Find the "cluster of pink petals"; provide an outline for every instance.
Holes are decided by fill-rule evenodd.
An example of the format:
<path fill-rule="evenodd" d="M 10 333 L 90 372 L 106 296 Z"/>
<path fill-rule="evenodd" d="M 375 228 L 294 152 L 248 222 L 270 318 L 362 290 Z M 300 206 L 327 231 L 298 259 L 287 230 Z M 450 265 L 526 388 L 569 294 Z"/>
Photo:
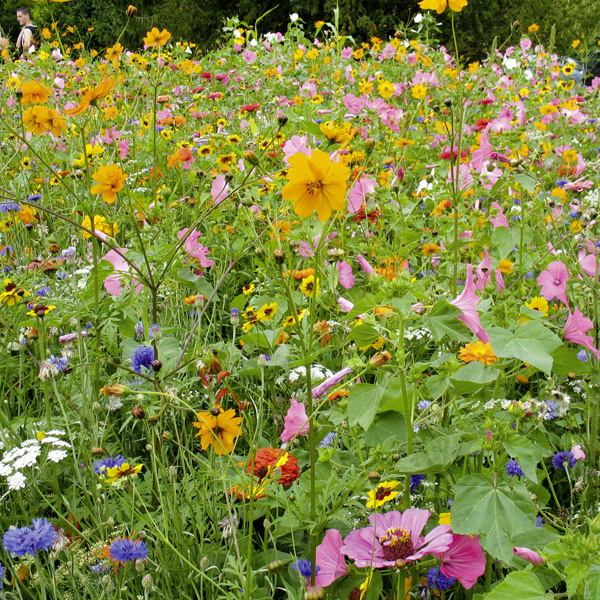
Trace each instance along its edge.
<path fill-rule="evenodd" d="M 119 296 L 124 290 L 123 282 L 130 279 L 135 288 L 135 295 L 139 294 L 143 288 L 143 284 L 138 284 L 138 280 L 130 277 L 131 266 L 123 256 L 128 252 L 127 248 L 121 248 L 118 252 L 115 250 L 111 250 L 101 259 L 110 263 L 113 267 L 113 273 L 109 274 L 105 280 L 103 285 L 108 293 L 113 296 Z"/>
<path fill-rule="evenodd" d="M 201 234 L 199 230 L 195 230 L 185 239 L 184 246 L 184 251 L 189 257 L 197 259 L 201 267 L 207 268 L 215 265 L 214 261 L 206 258 L 206 256 L 211 251 L 197 241 Z M 178 232 L 177 236 L 179 240 L 184 237 L 190 228 L 184 228 Z"/>
<path fill-rule="evenodd" d="M 473 272 L 474 268 L 470 263 L 467 268 L 467 280 L 463 291 L 451 304 L 462 310 L 462 315 L 458 317 L 477 337 L 481 341 L 485 343 L 489 342 L 489 336 L 481 325 L 479 314 L 477 310 L 477 306 L 479 299 L 475 291 L 476 289 Z"/>
<path fill-rule="evenodd" d="M 569 312 L 566 324 L 564 330 L 565 334 L 564 339 L 571 342 L 581 345 L 593 352 L 596 357 L 600 360 L 600 351 L 595 348 L 593 338 L 585 333 L 593 327 L 593 322 L 582 314 L 578 307 L 576 307 L 573 313 Z"/>
<path fill-rule="evenodd" d="M 309 433 L 309 420 L 306 412 L 304 403 L 299 402 L 292 397 L 290 407 L 284 419 L 284 429 L 281 435 L 282 442 L 289 442 L 297 436 Z"/>
<path fill-rule="evenodd" d="M 596 277 L 597 259 L 597 250 L 595 244 L 589 240 L 586 243 L 586 248 L 581 250 L 578 254 L 578 260 L 581 267 L 584 272 L 591 277 Z M 600 270 L 599 268 L 598 277 L 600 280 Z"/>
<path fill-rule="evenodd" d="M 492 202 L 490 207 L 497 210 L 495 218 L 490 215 L 489 221 L 495 228 L 499 227 L 503 227 L 508 228 L 509 226 L 508 222 L 500 205 L 496 202 Z"/>
<path fill-rule="evenodd" d="M 566 294 L 566 284 L 569 278 L 568 270 L 565 264 L 559 261 L 554 261 L 548 264 L 548 268 L 539 275 L 537 279 L 537 284 L 542 286 L 541 294 L 548 302 L 555 298 L 564 303 L 567 307 L 569 306 Z"/>

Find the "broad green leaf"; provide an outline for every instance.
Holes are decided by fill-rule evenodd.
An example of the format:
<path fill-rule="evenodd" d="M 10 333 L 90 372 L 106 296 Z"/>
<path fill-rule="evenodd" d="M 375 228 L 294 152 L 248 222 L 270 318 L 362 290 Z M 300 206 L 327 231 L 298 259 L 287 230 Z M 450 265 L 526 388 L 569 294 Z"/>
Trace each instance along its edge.
<path fill-rule="evenodd" d="M 445 392 L 449 385 L 450 381 L 448 377 L 443 377 L 439 375 L 434 375 L 426 379 L 425 385 L 430 395 L 432 400 L 436 400 Z"/>
<path fill-rule="evenodd" d="M 366 324 L 361 324 L 361 325 L 354 327 L 348 336 L 347 341 L 355 341 L 357 346 L 361 348 L 368 346 L 376 341 L 379 337 L 379 333 L 373 326 Z"/>
<path fill-rule="evenodd" d="M 586 579 L 584 596 L 586 600 L 600 600 L 600 572 L 591 572 Z"/>
<path fill-rule="evenodd" d="M 492 234 L 492 243 L 496 246 L 500 260 L 506 259 L 513 249 L 520 241 L 520 229 L 514 226 L 510 228 L 506 228 L 502 227 L 496 228 Z"/>
<path fill-rule="evenodd" d="M 425 326 L 429 328 L 433 336 L 437 341 L 447 335 L 451 339 L 457 341 L 468 341 L 470 338 L 466 327 L 458 318 L 462 313 L 462 311 L 445 300 L 441 300 L 435 304 L 430 313 L 423 318 Z"/>
<path fill-rule="evenodd" d="M 517 358 L 543 371 L 549 375 L 552 369 L 553 359 L 550 353 L 563 344 L 559 337 L 538 321 L 527 321 L 518 327 L 514 333 L 506 329 L 495 327 L 488 329 L 492 348 L 497 356 L 505 358 Z"/>
<path fill-rule="evenodd" d="M 403 416 L 393 411 L 390 411 L 378 414 L 372 424 L 364 435 L 364 442 L 370 446 L 380 446 L 387 451 L 406 441 L 406 425 Z"/>
<path fill-rule="evenodd" d="M 532 571 L 520 571 L 518 572 L 512 572 L 488 594 L 481 597 L 487 600 L 548 600 L 552 598 L 552 594 L 546 594 L 539 580 Z"/>
<path fill-rule="evenodd" d="M 367 294 L 358 301 L 352 309 L 346 316 L 351 319 L 371 310 L 379 304 L 379 294 L 377 297 L 371 294 Z"/>
<path fill-rule="evenodd" d="M 578 352 L 582 349 L 571 348 L 565 345 L 563 345 L 552 352 L 553 361 L 553 373 L 563 377 L 568 375 L 568 373 L 573 372 L 579 375 L 587 374 L 590 370 L 590 362 L 584 362 L 577 357 Z"/>
<path fill-rule="evenodd" d="M 566 567 L 564 571 L 566 575 L 567 593 L 570 599 L 576 596 L 581 597 L 580 588 L 588 574 L 589 570 L 589 565 L 585 563 L 576 561 L 578 562 L 570 562 Z"/>
<path fill-rule="evenodd" d="M 529 192 L 533 194 L 535 192 L 536 182 L 535 178 L 530 175 L 526 173 L 522 173 L 520 174 L 516 174 L 514 177 L 515 182 L 519 184 L 522 187 Z"/>
<path fill-rule="evenodd" d="M 365 431 L 368 430 L 372 423 L 378 410 L 383 391 L 379 386 L 364 383 L 354 386 L 351 391 L 348 398 L 348 414 L 349 424 L 352 426 L 359 424 Z"/>
<path fill-rule="evenodd" d="M 402 387 L 400 377 L 392 377 L 385 384 L 385 388 L 383 392 L 380 404 L 380 409 L 382 412 L 387 411 L 395 411 L 404 414 L 404 409 L 402 397 Z M 407 384 L 407 393 L 411 399 L 412 397 L 412 388 Z"/>
<path fill-rule="evenodd" d="M 457 393 L 461 395 L 470 394 L 482 388 L 496 380 L 499 374 L 498 370 L 492 367 L 483 364 L 478 361 L 472 361 L 452 374 L 450 380 Z"/>
<path fill-rule="evenodd" d="M 503 444 L 508 454 L 518 462 L 526 477 L 536 483 L 538 483 L 536 468 L 542 458 L 549 455 L 553 452 L 548 446 L 545 440 L 542 436 L 538 436 L 538 438 L 535 442 L 527 437 L 520 436 Z"/>
<path fill-rule="evenodd" d="M 443 472 L 454 460 L 458 456 L 460 449 L 459 443 L 462 434 L 458 433 L 440 437 L 433 440 L 426 445 L 423 451 L 414 453 L 397 461 L 395 466 L 397 471 L 405 475 L 437 473 Z"/>
<path fill-rule="evenodd" d="M 536 509 L 523 482 L 516 482 L 513 488 L 503 483 L 495 485 L 491 477 L 485 474 L 477 474 L 460 478 L 455 487 L 455 501 L 452 508 L 452 524 L 454 533 L 480 535 L 483 548 L 495 558 L 507 561 L 513 556 L 511 537 L 535 528 Z"/>

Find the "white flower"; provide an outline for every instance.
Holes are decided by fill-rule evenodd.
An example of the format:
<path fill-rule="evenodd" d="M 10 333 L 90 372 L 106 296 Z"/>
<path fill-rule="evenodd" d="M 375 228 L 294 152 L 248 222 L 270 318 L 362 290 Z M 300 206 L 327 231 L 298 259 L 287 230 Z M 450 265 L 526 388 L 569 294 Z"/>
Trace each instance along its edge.
<path fill-rule="evenodd" d="M 67 452 L 64 450 L 53 450 L 48 453 L 47 458 L 52 462 L 57 463 L 61 461 L 65 458 L 67 457 Z"/>
<path fill-rule="evenodd" d="M 46 432 L 46 436 L 65 436 L 66 434 L 67 433 L 63 430 L 51 430 Z"/>
<path fill-rule="evenodd" d="M 20 472 L 16 472 L 11 476 L 6 479 L 8 484 L 9 490 L 17 490 L 22 489 L 25 485 L 26 479 L 24 475 Z"/>
<path fill-rule="evenodd" d="M 13 468 L 17 470 L 26 467 L 30 467 L 37 463 L 37 459 L 41 452 L 41 448 L 38 446 L 29 449 L 27 453 L 23 456 L 17 459 L 13 464 Z"/>
<path fill-rule="evenodd" d="M 0 476 L 6 477 L 10 475 L 13 471 L 13 468 L 9 465 L 2 463 L 0 463 Z"/>
<path fill-rule="evenodd" d="M 290 15 L 290 18 L 291 22 L 294 22 L 298 20 L 299 19 L 299 15 L 296 13 L 294 13 Z"/>
<path fill-rule="evenodd" d="M 415 16 L 414 21 L 416 23 L 420 23 L 422 21 L 423 17 L 424 16 L 420 13 L 419 13 Z"/>
<path fill-rule="evenodd" d="M 58 373 L 58 369 L 52 364 L 47 361 L 41 361 L 40 364 L 39 378 L 42 382 L 54 378 Z"/>

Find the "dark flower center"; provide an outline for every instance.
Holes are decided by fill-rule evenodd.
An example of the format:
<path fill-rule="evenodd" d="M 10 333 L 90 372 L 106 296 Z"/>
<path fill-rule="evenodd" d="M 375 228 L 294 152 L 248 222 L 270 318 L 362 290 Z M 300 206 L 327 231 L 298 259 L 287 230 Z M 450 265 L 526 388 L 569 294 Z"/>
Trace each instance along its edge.
<path fill-rule="evenodd" d="M 375 497 L 377 501 L 381 501 L 383 500 L 391 494 L 391 489 L 387 487 L 381 486 L 380 486 L 376 489 L 375 496 Z"/>
<path fill-rule="evenodd" d="M 388 561 L 404 560 L 416 552 L 409 532 L 403 529 L 396 528 L 394 529 L 388 529 L 380 539 L 383 549 L 383 557 Z"/>
<path fill-rule="evenodd" d="M 308 194 L 314 194 L 314 193 L 319 191 L 323 187 L 323 183 L 320 181 L 314 181 L 306 184 L 306 189 Z"/>

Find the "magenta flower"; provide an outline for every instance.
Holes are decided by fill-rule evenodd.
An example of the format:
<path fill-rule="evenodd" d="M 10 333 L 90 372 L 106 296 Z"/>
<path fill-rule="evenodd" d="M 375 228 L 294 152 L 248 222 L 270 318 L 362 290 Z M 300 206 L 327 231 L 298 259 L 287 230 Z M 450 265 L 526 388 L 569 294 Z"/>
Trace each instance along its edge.
<path fill-rule="evenodd" d="M 489 342 L 489 337 L 480 323 L 479 314 L 477 310 L 477 305 L 480 299 L 475 292 L 474 276 L 473 273 L 474 267 L 470 264 L 467 268 L 467 279 L 465 287 L 462 293 L 451 303 L 462 311 L 462 315 L 458 317 L 483 343 Z"/>
<path fill-rule="evenodd" d="M 585 273 L 591 277 L 595 277 L 596 273 L 596 260 L 597 262 L 596 249 L 594 243 L 588 240 L 586 244 L 587 249 L 582 249 L 578 254 L 578 260 L 582 269 Z M 586 252 L 589 251 L 590 253 Z M 600 274 L 599 277 L 600 280 Z"/>
<path fill-rule="evenodd" d="M 536 552 L 528 548 L 524 547 L 513 547 L 513 553 L 518 556 L 532 563 L 543 564 L 543 558 Z"/>
<path fill-rule="evenodd" d="M 128 248 L 121 248 L 118 252 L 114 250 L 110 250 L 102 259 L 110 263 L 115 271 L 107 276 L 103 284 L 107 292 L 113 296 L 118 296 L 124 291 L 123 282 L 131 279 L 132 285 L 135 285 L 135 294 L 138 295 L 143 288 L 143 284 L 139 284 L 138 280 L 134 278 L 130 278 L 130 272 L 131 268 L 129 264 L 125 259 L 123 255 L 128 252 Z"/>
<path fill-rule="evenodd" d="M 508 222 L 501 206 L 496 202 L 492 202 L 490 207 L 496 209 L 496 217 L 489 216 L 489 221 L 495 228 L 499 227 L 503 227 L 508 228 L 509 226 Z"/>
<path fill-rule="evenodd" d="M 211 194 L 213 203 L 217 206 L 226 199 L 229 193 L 229 185 L 224 176 L 219 174 L 213 181 L 211 188 Z"/>
<path fill-rule="evenodd" d="M 443 554 L 440 567 L 442 574 L 448 577 L 453 577 L 459 580 L 463 587 L 469 589 L 475 584 L 477 580 L 485 571 L 486 563 L 486 559 L 479 540 L 477 536 L 463 535 L 453 534 L 453 539 L 447 551 Z"/>
<path fill-rule="evenodd" d="M 357 260 L 363 271 L 364 272 L 368 275 L 372 275 L 376 274 L 373 268 L 369 263 L 362 255 L 358 255 Z"/>
<path fill-rule="evenodd" d="M 594 339 L 590 336 L 584 333 L 593 328 L 593 322 L 582 314 L 578 307 L 575 307 L 574 313 L 569 313 L 564 330 L 565 334 L 564 339 L 571 342 L 581 345 L 593 352 L 598 359 L 600 359 L 600 351 L 594 347 Z"/>
<path fill-rule="evenodd" d="M 498 293 L 500 293 L 505 290 L 505 285 L 502 272 L 498 269 L 497 268 L 494 272 L 497 289 Z"/>
<path fill-rule="evenodd" d="M 371 526 L 350 532 L 345 539 L 340 552 L 354 561 L 357 567 L 370 567 L 379 568 L 396 566 L 397 561 L 411 562 L 419 559 L 426 554 L 441 554 L 447 550 L 452 542 L 451 529 L 449 525 L 439 525 L 423 538 L 421 533 L 430 516 L 429 511 L 420 509 L 407 509 L 404 513 L 393 511 L 383 514 L 370 514 L 369 519 Z"/>
<path fill-rule="evenodd" d="M 549 301 L 555 298 L 564 303 L 567 307 L 569 306 L 566 294 L 566 283 L 569 279 L 568 272 L 566 265 L 559 261 L 554 261 L 548 264 L 548 268 L 539 275 L 537 279 L 537 284 L 542 286 L 541 294 L 545 299 Z"/>
<path fill-rule="evenodd" d="M 345 368 L 341 370 L 321 383 L 321 384 L 316 387 L 312 389 L 312 395 L 314 399 L 318 398 L 323 395 L 333 387 L 339 383 L 344 378 L 349 374 L 353 372 L 353 368 L 349 367 L 345 367 Z"/>
<path fill-rule="evenodd" d="M 315 579 L 315 586 L 328 587 L 332 582 L 348 573 L 344 557 L 340 551 L 343 545 L 342 536 L 338 530 L 331 529 L 326 532 L 325 537 L 320 545 L 316 548 L 316 565 L 319 569 Z"/>
<path fill-rule="evenodd" d="M 354 287 L 355 282 L 352 270 L 352 266 L 348 262 L 344 261 L 337 261 L 338 277 L 339 284 L 346 289 L 350 289 Z"/>
<path fill-rule="evenodd" d="M 284 419 L 284 429 L 281 435 L 282 442 L 289 442 L 298 435 L 302 435 L 308 433 L 309 429 L 309 423 L 304 404 L 298 402 L 292 397 L 290 407 Z"/>

